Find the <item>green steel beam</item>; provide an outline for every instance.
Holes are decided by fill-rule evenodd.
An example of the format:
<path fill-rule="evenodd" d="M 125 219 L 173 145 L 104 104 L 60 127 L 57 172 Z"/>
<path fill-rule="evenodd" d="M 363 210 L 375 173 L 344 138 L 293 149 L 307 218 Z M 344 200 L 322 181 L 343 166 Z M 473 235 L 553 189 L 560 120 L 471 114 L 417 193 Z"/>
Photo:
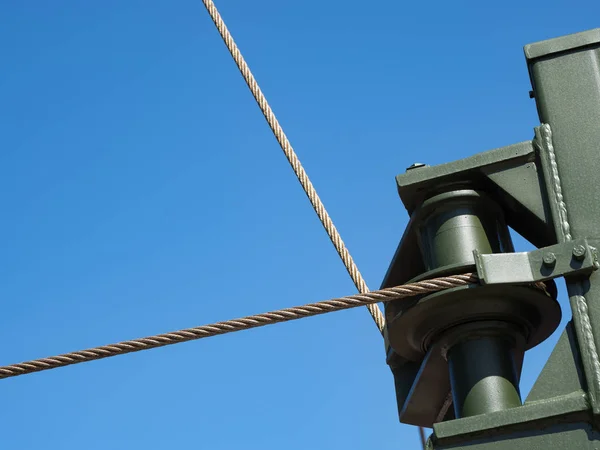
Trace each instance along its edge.
<path fill-rule="evenodd" d="M 386 357 L 394 376 L 400 419 L 404 422 L 434 427 L 427 446 L 432 449 L 498 450 L 503 449 L 600 449 L 600 277 L 597 250 L 600 244 L 600 28 L 525 46 L 525 54 L 540 122 L 534 140 L 479 154 L 466 159 L 433 167 L 418 164 L 397 178 L 398 192 L 411 218 L 381 287 L 387 287 L 418 279 L 477 269 L 486 286 L 473 289 L 453 290 L 416 299 L 410 303 L 386 303 Z M 559 276 L 565 277 L 573 318 L 567 325 L 527 399 L 521 404 L 519 382 L 523 350 L 545 338 L 558 317 L 553 305 L 525 285 Z M 540 249 L 516 255 L 502 234 L 503 221 Z M 495 241 L 494 229 L 498 229 L 500 241 Z M 538 333 L 533 343 L 528 333 Z"/>

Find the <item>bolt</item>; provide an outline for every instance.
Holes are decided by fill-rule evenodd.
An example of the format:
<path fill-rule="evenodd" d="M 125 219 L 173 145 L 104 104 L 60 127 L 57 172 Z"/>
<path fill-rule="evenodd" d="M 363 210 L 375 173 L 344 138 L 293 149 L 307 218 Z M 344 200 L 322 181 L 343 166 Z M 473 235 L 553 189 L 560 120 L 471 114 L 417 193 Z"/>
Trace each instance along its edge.
<path fill-rule="evenodd" d="M 414 163 L 405 170 L 407 171 L 419 168 L 426 167 L 426 164 L 422 163 Z"/>
<path fill-rule="evenodd" d="M 553 266 L 556 262 L 556 256 L 554 253 L 550 252 L 547 253 L 543 255 L 543 264 L 546 266 Z"/>
<path fill-rule="evenodd" d="M 529 98 L 533 99 L 534 97 L 535 99 L 535 94 L 533 90 L 530 90 L 529 93 Z"/>
<path fill-rule="evenodd" d="M 585 258 L 586 252 L 586 248 L 582 245 L 577 245 L 572 249 L 572 254 L 575 259 L 579 261 L 581 261 Z"/>

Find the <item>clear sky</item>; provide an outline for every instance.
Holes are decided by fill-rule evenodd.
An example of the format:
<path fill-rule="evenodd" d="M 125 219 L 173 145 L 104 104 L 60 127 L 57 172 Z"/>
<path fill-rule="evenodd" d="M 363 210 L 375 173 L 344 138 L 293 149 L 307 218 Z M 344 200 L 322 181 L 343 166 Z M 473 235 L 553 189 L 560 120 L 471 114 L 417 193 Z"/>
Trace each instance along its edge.
<path fill-rule="evenodd" d="M 200 1 L 32 1 L 0 4 L 0 208 L 1 365 L 353 293 L 354 288 Z M 408 218 L 395 191 L 394 176 L 416 161 L 438 164 L 531 138 L 538 123 L 522 50 L 524 44 L 600 26 L 599 1 L 412 2 L 220 0 L 218 6 L 371 288 L 378 288 Z M 383 343 L 365 307 L 319 317 L 1 381 L 0 392 L 3 449 L 168 449 L 182 446 L 200 449 L 419 449 L 417 429 L 398 423 L 392 376 L 384 362 Z M 526 394 L 556 340 L 556 335 L 527 357 L 523 385 Z"/>

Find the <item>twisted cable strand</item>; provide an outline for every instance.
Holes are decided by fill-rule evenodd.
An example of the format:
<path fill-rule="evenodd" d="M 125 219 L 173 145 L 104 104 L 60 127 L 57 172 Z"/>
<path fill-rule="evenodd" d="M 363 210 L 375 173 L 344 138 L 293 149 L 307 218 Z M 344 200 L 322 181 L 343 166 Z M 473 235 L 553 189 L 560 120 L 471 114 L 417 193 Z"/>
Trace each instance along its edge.
<path fill-rule="evenodd" d="M 256 101 L 273 133 L 297 177 L 336 250 L 359 292 L 363 293 L 370 292 L 359 270 L 341 238 L 340 234 L 331 219 L 293 148 L 261 90 L 258 84 L 212 0 L 202 0 L 208 12 Z M 385 324 L 384 317 L 379 307 L 375 304 L 368 304 L 367 307 L 380 331 L 382 332 Z"/>
<path fill-rule="evenodd" d="M 0 379 L 12 377 L 120 355 L 225 334 L 303 318 L 351 308 L 410 297 L 475 283 L 479 280 L 475 274 L 465 274 L 438 278 L 386 289 L 287 308 L 225 321 L 117 343 L 35 360 L 0 367 Z"/>

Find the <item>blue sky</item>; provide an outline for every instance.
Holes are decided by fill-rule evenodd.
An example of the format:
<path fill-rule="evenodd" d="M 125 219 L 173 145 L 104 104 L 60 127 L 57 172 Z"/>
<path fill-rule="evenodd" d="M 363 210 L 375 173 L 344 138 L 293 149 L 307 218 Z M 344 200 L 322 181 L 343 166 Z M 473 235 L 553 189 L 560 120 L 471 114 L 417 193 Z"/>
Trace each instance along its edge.
<path fill-rule="evenodd" d="M 0 4 L 0 146 L 1 264 L 0 365 L 349 294 L 356 292 L 200 1 L 157 1 L 49 2 L 33 1 Z M 600 3 L 591 1 L 415 2 L 224 0 L 216 2 L 371 288 L 378 287 L 408 219 L 395 190 L 394 176 L 415 161 L 438 164 L 531 138 L 538 123 L 522 50 L 525 44 L 599 26 Z M 0 381 L 1 418 L 4 448 L 99 449 L 161 449 L 187 445 L 210 449 L 417 449 L 417 429 L 398 423 L 392 377 L 384 361 L 383 344 L 366 310 L 362 308 L 281 325 Z M 528 391 L 555 341 L 554 337 L 527 356 L 522 390 Z"/>

